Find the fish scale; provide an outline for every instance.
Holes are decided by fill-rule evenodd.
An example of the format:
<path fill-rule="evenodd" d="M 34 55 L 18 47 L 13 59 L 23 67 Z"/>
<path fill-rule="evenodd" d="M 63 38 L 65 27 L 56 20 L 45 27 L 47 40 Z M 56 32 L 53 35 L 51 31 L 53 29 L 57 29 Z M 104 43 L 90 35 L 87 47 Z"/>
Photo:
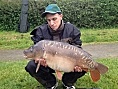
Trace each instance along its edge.
<path fill-rule="evenodd" d="M 84 71 L 88 72 L 88 70 L 90 70 L 90 74 L 93 81 L 95 82 L 99 80 L 100 78 L 100 74 L 103 74 L 107 72 L 108 71 L 108 67 L 100 63 L 94 61 L 89 53 L 84 50 L 81 48 L 79 48 L 75 46 L 71 45 L 67 43 L 59 42 L 55 41 L 44 40 L 40 41 L 34 45 L 32 47 L 25 50 L 24 51 L 24 55 L 28 58 L 32 58 L 34 60 L 38 58 L 41 59 L 39 58 L 44 58 L 46 61 L 47 65 L 51 68 L 55 70 L 66 72 L 72 72 L 75 66 L 77 66 L 81 67 Z M 68 66 L 65 66 L 66 65 Z"/>
<path fill-rule="evenodd" d="M 86 52 L 85 51 L 81 50 L 81 48 L 78 48 L 76 46 L 73 46 L 73 45 L 68 45 L 68 43 L 64 43 L 62 44 L 62 42 L 56 42 L 56 41 L 46 41 L 44 40 L 44 41 L 42 41 L 45 46 L 44 46 L 44 49 L 45 49 L 45 47 L 57 47 L 57 51 L 55 53 L 56 56 L 59 53 L 57 52 L 59 48 L 63 50 L 71 50 L 71 51 L 74 51 L 74 53 L 76 53 L 77 55 L 72 55 L 73 57 L 75 57 L 76 60 L 77 55 L 80 55 L 82 58 L 81 59 L 85 60 L 83 61 L 83 65 L 82 66 L 84 66 L 85 63 L 88 66 L 88 69 L 94 69 L 95 68 L 95 62 L 90 58 L 91 55 Z M 70 55 L 67 56 L 69 57 Z M 62 55 L 63 55 L 63 54 Z M 84 55 L 83 55 L 84 54 Z M 90 58 L 90 59 L 89 58 Z M 88 60 L 89 59 L 89 60 Z"/>

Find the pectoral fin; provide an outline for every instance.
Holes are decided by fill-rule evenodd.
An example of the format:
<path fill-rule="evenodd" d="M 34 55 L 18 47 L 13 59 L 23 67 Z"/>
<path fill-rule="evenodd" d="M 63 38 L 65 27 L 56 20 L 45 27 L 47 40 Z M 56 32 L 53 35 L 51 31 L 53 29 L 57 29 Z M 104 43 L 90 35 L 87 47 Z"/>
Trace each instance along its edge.
<path fill-rule="evenodd" d="M 96 82 L 100 79 L 100 72 L 96 69 L 94 70 L 90 70 L 90 74 L 93 81 Z"/>
<path fill-rule="evenodd" d="M 57 79 L 62 80 L 62 73 L 60 71 L 56 70 L 55 72 L 56 72 Z"/>
<path fill-rule="evenodd" d="M 40 62 L 38 62 L 36 70 L 36 74 L 38 71 L 40 66 Z"/>

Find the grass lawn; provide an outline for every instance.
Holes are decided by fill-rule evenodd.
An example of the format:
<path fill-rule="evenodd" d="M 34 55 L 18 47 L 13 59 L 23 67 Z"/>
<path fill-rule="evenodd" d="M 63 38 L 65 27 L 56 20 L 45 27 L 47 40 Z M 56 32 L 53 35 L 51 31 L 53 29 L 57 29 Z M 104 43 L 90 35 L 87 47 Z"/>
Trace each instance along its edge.
<path fill-rule="evenodd" d="M 33 43 L 30 38 L 30 32 L 26 33 L 21 33 L 13 31 L 7 31 L 9 32 L 5 31 L 1 31 L 3 32 L 0 32 L 0 49 L 21 49 L 26 48 L 32 45 Z M 83 44 L 86 43 L 97 43 L 112 42 L 118 42 L 118 36 L 117 32 L 118 34 L 118 29 L 116 28 L 112 29 L 80 29 L 82 34 L 81 37 L 82 42 L 83 40 Z"/>
<path fill-rule="evenodd" d="M 27 62 L 26 60 L 22 61 L 0 61 L 0 89 L 32 89 L 36 86 L 39 85 L 38 82 L 27 73 L 24 68 L 26 66 Z M 89 88 L 94 87 L 92 88 L 108 89 L 117 89 L 118 87 L 118 78 L 117 74 L 118 68 L 118 59 L 116 58 L 110 58 L 112 59 L 105 58 L 107 59 L 103 59 L 95 60 L 106 65 L 109 67 L 109 71 L 105 74 L 101 76 L 101 78 L 98 82 L 94 83 L 91 79 L 89 73 L 86 74 L 86 75 L 79 79 L 77 81 L 75 84 L 76 87 L 79 88 Z M 58 89 L 63 89 L 62 86 L 61 81 L 59 81 L 59 85 Z M 39 89 L 44 89 L 40 84 L 41 88 Z"/>
<path fill-rule="evenodd" d="M 110 42 L 114 42 L 118 41 L 118 38 L 117 40 L 118 36 L 117 32 L 118 34 L 118 29 L 81 29 L 81 34 L 82 32 L 81 40 L 82 38 L 83 43 L 97 43 Z"/>

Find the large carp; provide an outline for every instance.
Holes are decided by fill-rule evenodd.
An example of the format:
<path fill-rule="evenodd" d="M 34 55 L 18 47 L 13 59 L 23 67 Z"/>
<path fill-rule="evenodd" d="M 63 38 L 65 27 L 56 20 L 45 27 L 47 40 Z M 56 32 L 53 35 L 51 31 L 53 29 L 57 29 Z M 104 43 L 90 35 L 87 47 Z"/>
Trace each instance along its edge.
<path fill-rule="evenodd" d="M 48 66 L 53 69 L 59 71 L 68 72 L 72 72 L 75 66 L 77 66 L 81 67 L 84 71 L 88 72 L 89 70 L 92 79 L 94 82 L 98 81 L 100 78 L 100 74 L 103 74 L 107 72 L 109 68 L 104 65 L 100 63 L 94 61 L 89 53 L 80 48 L 77 47 L 69 44 L 68 43 L 53 41 L 45 40 L 41 40 L 43 41 L 40 41 L 36 44 L 25 50 L 24 49 L 24 53 L 26 57 L 27 58 L 31 58 L 35 60 L 36 59 L 43 58 L 45 59 Z M 40 64 L 40 62 L 37 67 L 37 69 L 39 68 Z"/>

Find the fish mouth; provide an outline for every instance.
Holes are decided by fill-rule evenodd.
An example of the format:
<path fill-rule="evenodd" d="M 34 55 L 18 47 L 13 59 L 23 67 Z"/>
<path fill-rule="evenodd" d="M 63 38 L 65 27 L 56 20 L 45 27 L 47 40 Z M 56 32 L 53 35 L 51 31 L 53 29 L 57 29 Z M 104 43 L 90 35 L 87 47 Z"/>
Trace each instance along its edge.
<path fill-rule="evenodd" d="M 23 54 L 24 52 L 24 58 L 28 59 L 27 58 L 26 51 L 24 49 Z"/>
<path fill-rule="evenodd" d="M 25 54 L 24 57 L 25 59 L 29 59 L 28 58 Z"/>
<path fill-rule="evenodd" d="M 33 59 L 35 57 L 32 55 L 25 55 L 24 53 L 24 58 L 27 59 Z"/>

